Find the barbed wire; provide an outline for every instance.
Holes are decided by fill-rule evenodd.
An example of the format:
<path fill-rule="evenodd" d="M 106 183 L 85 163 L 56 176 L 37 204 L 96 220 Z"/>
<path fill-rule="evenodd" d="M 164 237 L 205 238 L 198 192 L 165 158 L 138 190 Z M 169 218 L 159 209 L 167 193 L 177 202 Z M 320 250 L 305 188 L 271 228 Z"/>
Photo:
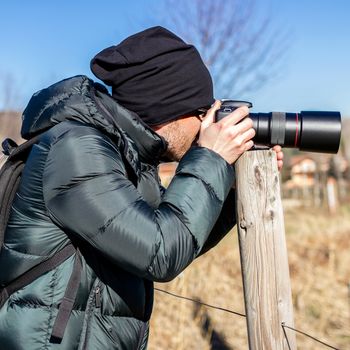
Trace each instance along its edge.
<path fill-rule="evenodd" d="M 176 298 L 185 300 L 211 308 L 229 313 L 242 317 L 246 317 L 246 315 L 229 309 L 217 306 L 202 302 L 198 300 L 183 296 L 167 291 L 157 288 L 153 288 L 157 291 L 171 296 Z M 286 333 L 285 328 L 287 328 L 293 331 L 301 334 L 331 349 L 338 350 L 342 350 L 322 341 L 311 335 L 307 333 L 289 326 L 284 323 L 281 324 L 283 331 L 284 335 L 286 339 L 289 349 L 291 349 L 290 346 L 288 338 Z"/>
<path fill-rule="evenodd" d="M 287 342 L 288 348 L 290 350 L 291 350 L 291 348 L 288 337 L 287 338 L 287 334 L 284 327 L 283 326 L 283 322 L 282 324 L 282 328 L 284 335 L 284 336 Z"/>
<path fill-rule="evenodd" d="M 289 344 L 287 336 L 285 331 L 284 328 L 287 328 L 303 335 L 312 339 L 317 342 L 322 344 L 332 349 L 338 350 L 342 350 L 326 343 L 304 332 L 294 328 L 286 325 L 283 322 L 281 325 L 284 331 L 284 333 L 288 343 Z"/>
<path fill-rule="evenodd" d="M 164 290 L 157 288 L 153 288 L 158 291 L 169 295 L 177 298 L 182 299 L 189 301 L 215 309 L 223 311 L 237 315 L 242 317 L 246 317 L 246 315 L 241 313 L 237 312 L 224 308 L 216 306 L 201 302 L 201 301 L 178 295 Z"/>

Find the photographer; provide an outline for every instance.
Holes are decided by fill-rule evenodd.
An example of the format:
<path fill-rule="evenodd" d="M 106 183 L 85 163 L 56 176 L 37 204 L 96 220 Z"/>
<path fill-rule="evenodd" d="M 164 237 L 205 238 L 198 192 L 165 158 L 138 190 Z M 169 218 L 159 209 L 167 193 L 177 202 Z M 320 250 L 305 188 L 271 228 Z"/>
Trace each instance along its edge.
<path fill-rule="evenodd" d="M 112 97 L 103 86 L 82 75 L 67 79 L 34 94 L 23 114 L 22 136 L 27 139 L 40 134 L 39 142 L 32 148 L 12 209 L 0 258 L 0 284 L 5 285 L 73 242 L 75 253 L 54 268 L 11 295 L 0 311 L 0 345 L 5 349 L 146 349 L 153 298 L 153 281 L 168 281 L 174 278 L 196 258 L 215 245 L 235 225 L 233 184 L 234 175 L 233 163 L 253 145 L 254 130 L 246 107 L 240 108 L 218 123 L 214 123 L 214 115 L 221 102 L 214 102 L 211 77 L 196 49 L 164 28 L 155 27 L 136 34 L 96 55 L 91 62 L 91 69 L 96 76 L 112 88 Z M 179 162 L 176 174 L 166 191 L 160 186 L 157 171 L 159 163 L 166 160 Z M 283 155 L 280 148 L 276 148 L 280 168 Z"/>

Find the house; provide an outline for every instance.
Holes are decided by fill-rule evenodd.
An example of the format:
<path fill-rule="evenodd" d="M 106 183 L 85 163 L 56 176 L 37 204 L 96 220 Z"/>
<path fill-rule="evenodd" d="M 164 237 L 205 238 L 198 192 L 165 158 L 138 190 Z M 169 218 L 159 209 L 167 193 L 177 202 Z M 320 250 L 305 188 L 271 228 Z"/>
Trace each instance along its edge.
<path fill-rule="evenodd" d="M 315 159 L 310 156 L 306 155 L 299 155 L 291 157 L 289 164 L 290 170 L 290 178 L 285 185 L 290 188 L 297 187 L 309 187 L 314 185 L 315 181 L 315 174 L 317 170 L 317 163 Z"/>

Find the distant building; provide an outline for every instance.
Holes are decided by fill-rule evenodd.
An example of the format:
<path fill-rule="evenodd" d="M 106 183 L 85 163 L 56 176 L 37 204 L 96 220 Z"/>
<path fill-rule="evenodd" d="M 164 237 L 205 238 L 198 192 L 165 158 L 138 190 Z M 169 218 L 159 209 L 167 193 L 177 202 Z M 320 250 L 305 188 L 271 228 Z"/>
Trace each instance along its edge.
<path fill-rule="evenodd" d="M 317 170 L 317 164 L 316 160 L 311 157 L 307 155 L 299 155 L 291 157 L 289 164 L 290 168 L 290 179 L 285 182 L 284 186 L 288 189 L 307 187 L 313 186 L 315 182 L 315 174 Z"/>

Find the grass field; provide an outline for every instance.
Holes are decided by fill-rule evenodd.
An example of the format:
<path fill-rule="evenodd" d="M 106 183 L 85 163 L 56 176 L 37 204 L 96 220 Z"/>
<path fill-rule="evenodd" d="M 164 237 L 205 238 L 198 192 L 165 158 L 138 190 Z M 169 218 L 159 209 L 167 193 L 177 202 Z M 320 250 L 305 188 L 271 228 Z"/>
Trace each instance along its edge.
<path fill-rule="evenodd" d="M 339 349 L 350 349 L 350 298 L 349 294 L 350 272 L 350 206 L 342 206 L 337 214 L 329 215 L 326 210 L 318 209 L 302 208 L 285 210 L 285 222 L 294 309 L 295 327 Z M 151 326 L 149 349 L 248 349 L 245 318 L 236 315 L 202 306 L 155 291 L 154 311 Z M 244 313 L 244 305 L 237 234 L 235 228 L 217 247 L 198 259 L 184 272 L 173 281 L 165 284 L 157 284 L 155 287 L 239 312 Z M 307 350 L 326 349 L 326 347 L 302 335 L 297 335 L 298 348 Z"/>

